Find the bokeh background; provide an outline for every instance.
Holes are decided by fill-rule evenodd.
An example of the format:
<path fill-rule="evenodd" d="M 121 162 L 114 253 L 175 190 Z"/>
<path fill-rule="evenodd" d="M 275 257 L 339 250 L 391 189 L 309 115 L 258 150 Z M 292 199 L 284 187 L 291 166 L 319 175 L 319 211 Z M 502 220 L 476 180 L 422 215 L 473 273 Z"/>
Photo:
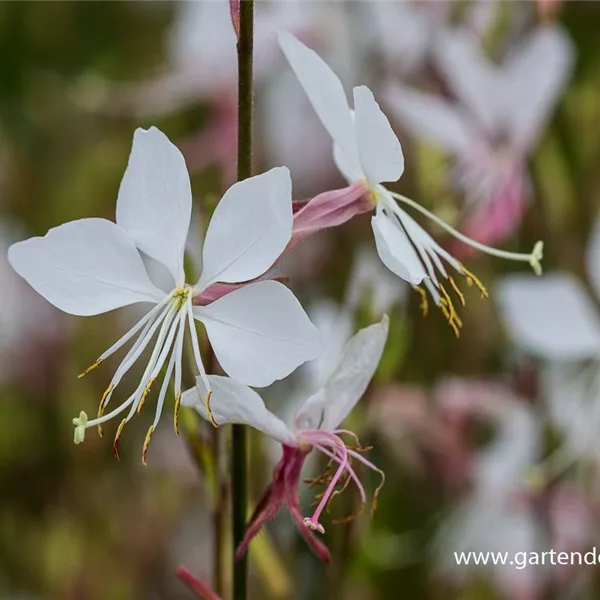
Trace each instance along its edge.
<path fill-rule="evenodd" d="M 529 266 L 467 251 L 433 224 L 419 221 L 486 283 L 489 301 L 469 289 L 459 340 L 436 309 L 421 316 L 418 295 L 384 269 L 375 254 L 368 215 L 306 240 L 278 267 L 328 338 L 332 357 L 356 328 L 374 322 L 383 311 L 391 316 L 390 338 L 376 379 L 349 421 L 387 477 L 374 520 L 366 512 L 348 525 L 328 526 L 325 540 L 335 557 L 327 569 L 316 562 L 283 513 L 250 547 L 252 599 L 331 599 L 582 600 L 600 597 L 598 567 L 468 567 L 455 565 L 454 551 L 590 550 L 596 542 L 600 518 L 598 464 L 600 342 L 578 353 L 569 314 L 584 315 L 587 332 L 599 332 L 600 244 L 594 236 L 600 193 L 600 3 L 592 1 L 466 2 L 416 0 L 412 2 L 257 2 L 255 173 L 285 163 L 292 171 L 296 200 L 345 184 L 333 165 L 329 141 L 277 47 L 274 31 L 285 27 L 319 51 L 341 77 L 347 88 L 363 83 L 371 86 L 402 140 L 407 170 L 396 188 L 477 239 L 514 251 L 529 252 L 539 238 L 545 241 L 544 271 L 570 273 L 570 293 L 559 284 L 529 289 L 530 280 L 505 278 L 515 273 L 529 273 Z M 134 322 L 135 308 L 91 318 L 74 318 L 51 307 L 12 271 L 5 258 L 8 245 L 69 220 L 92 216 L 112 218 L 135 127 L 157 125 L 182 149 L 192 176 L 198 238 L 221 194 L 235 178 L 235 39 L 226 2 L 140 2 L 0 2 L 0 519 L 0 597 L 9 600 L 190 599 L 174 572 L 181 563 L 209 582 L 229 556 L 228 542 L 214 537 L 214 524 L 227 516 L 227 430 L 219 438 L 190 411 L 183 415 L 185 435 L 177 439 L 167 421 L 155 435 L 144 468 L 139 457 L 149 415 L 140 416 L 121 437 L 121 462 L 114 461 L 111 442 L 89 432 L 84 445 L 74 446 L 71 419 L 83 409 L 92 415 L 117 363 L 111 360 L 81 381 L 76 376 Z M 418 100 L 412 113 L 392 90 L 422 91 L 457 108 L 477 128 L 477 111 L 460 95 L 461 77 L 476 88 L 481 72 L 449 59 L 438 45 L 447 33 L 466 32 L 489 70 L 498 75 L 542 29 L 562 42 L 529 54 L 526 72 L 507 115 L 518 116 L 522 106 L 535 128 L 526 144 L 514 144 L 515 127 L 473 135 L 468 156 L 450 142 L 437 113 Z M 264 394 L 270 408 L 284 416 L 329 365 L 308 365 Z M 253 501 L 268 482 L 280 449 L 253 433 L 250 473 Z M 333 507 L 331 519 L 352 512 L 357 502 L 350 489 Z M 307 510 L 315 491 L 305 487 L 301 495 Z M 537 340 L 531 324 L 549 335 Z M 367 479 L 368 490 L 377 487 L 377 477 Z"/>

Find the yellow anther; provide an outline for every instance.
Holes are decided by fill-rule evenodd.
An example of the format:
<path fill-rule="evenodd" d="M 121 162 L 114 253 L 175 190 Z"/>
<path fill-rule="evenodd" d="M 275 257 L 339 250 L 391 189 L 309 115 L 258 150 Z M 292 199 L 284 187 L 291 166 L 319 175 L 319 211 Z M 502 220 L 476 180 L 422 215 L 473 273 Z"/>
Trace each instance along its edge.
<path fill-rule="evenodd" d="M 466 303 L 464 295 L 462 293 L 455 282 L 452 277 L 449 277 L 449 282 L 452 288 L 452 289 L 458 298 L 462 306 L 464 307 Z"/>
<path fill-rule="evenodd" d="M 97 418 L 100 419 L 103 415 L 111 394 L 115 387 L 112 383 L 104 392 L 100 402 L 97 414 Z M 98 433 L 100 437 L 103 437 L 103 429 L 102 424 L 98 424 L 97 429 L 98 427 Z"/>
<path fill-rule="evenodd" d="M 140 402 L 137 408 L 137 414 L 139 415 L 141 412 L 146 398 L 150 391 L 153 384 L 156 379 L 156 377 L 152 377 L 148 382 L 145 388 L 141 397 Z"/>
<path fill-rule="evenodd" d="M 385 475 L 383 471 L 379 470 L 378 471 L 381 477 L 381 481 L 379 485 L 375 490 L 373 495 L 373 499 L 371 505 L 371 516 L 373 519 L 377 510 L 378 503 L 378 499 L 381 491 L 385 483 Z"/>
<path fill-rule="evenodd" d="M 462 322 L 455 310 L 454 306 L 450 297 L 444 287 L 440 282 L 439 287 L 442 297 L 440 300 L 440 309 L 447 320 L 456 337 L 459 337 L 459 332 Z"/>
<path fill-rule="evenodd" d="M 119 425 L 113 443 L 113 453 L 116 459 L 116 460 L 120 460 L 119 449 L 119 439 L 126 423 L 127 423 L 127 419 L 124 418 Z"/>
<path fill-rule="evenodd" d="M 102 359 L 98 359 L 90 366 L 78 375 L 78 378 L 82 378 L 88 374 L 90 372 L 99 366 L 103 361 Z"/>
<path fill-rule="evenodd" d="M 412 287 L 419 293 L 421 300 L 420 305 L 420 309 L 423 317 L 427 316 L 429 307 L 426 291 L 420 286 L 416 285 Z"/>
<path fill-rule="evenodd" d="M 477 287 L 481 294 L 482 298 L 489 298 L 489 294 L 487 290 L 480 280 L 472 273 L 461 264 L 461 271 L 467 280 L 468 285 L 473 285 L 473 284 Z"/>
<path fill-rule="evenodd" d="M 146 459 L 148 449 L 151 439 L 152 435 L 154 431 L 154 427 L 152 424 L 149 428 L 144 441 L 142 453 L 142 462 L 145 467 L 147 463 Z"/>
<path fill-rule="evenodd" d="M 210 421 L 213 426 L 213 427 L 218 428 L 219 424 L 215 421 L 210 405 L 210 399 L 212 395 L 212 391 L 208 391 L 205 397 L 205 405 L 206 411 Z"/>
<path fill-rule="evenodd" d="M 180 390 L 176 395 L 175 399 L 174 414 L 174 430 L 176 435 L 179 436 L 179 417 L 181 401 L 182 394 Z"/>

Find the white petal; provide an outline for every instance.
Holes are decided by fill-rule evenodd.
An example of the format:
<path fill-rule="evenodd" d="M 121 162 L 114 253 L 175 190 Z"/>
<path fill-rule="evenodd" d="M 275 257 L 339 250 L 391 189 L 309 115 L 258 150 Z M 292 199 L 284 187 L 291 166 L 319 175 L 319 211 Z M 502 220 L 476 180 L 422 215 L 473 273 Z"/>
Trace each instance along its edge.
<path fill-rule="evenodd" d="M 354 130 L 353 122 L 345 93 L 338 77 L 322 59 L 313 51 L 300 42 L 290 32 L 283 31 L 279 32 L 279 42 L 282 50 L 300 82 L 312 105 L 319 118 L 339 148 L 338 152 L 343 156 L 343 164 L 347 165 L 350 172 L 360 171 L 360 164 Z"/>
<path fill-rule="evenodd" d="M 404 168 L 404 159 L 400 143 L 387 118 L 376 101 L 370 89 L 365 86 L 354 87 L 355 123 L 356 137 L 361 166 L 370 184 L 375 185 L 380 183 L 397 181 L 402 175 Z"/>
<path fill-rule="evenodd" d="M 378 209 L 371 222 L 375 239 L 377 251 L 382 261 L 390 270 L 403 279 L 414 285 L 419 283 L 428 275 L 401 225 L 394 222 L 382 210 Z"/>
<path fill-rule="evenodd" d="M 198 292 L 215 282 L 232 283 L 248 281 L 262 275 L 279 257 L 291 238 L 293 217 L 290 173 L 286 167 L 277 167 L 263 174 L 252 177 L 233 185 L 220 200 L 210 222 L 205 238 L 203 254 L 203 273 L 197 285 Z"/>
<path fill-rule="evenodd" d="M 189 177 L 183 155 L 160 130 L 152 126 L 149 130 L 137 129 L 134 134 L 133 145 L 128 165 L 119 189 L 116 213 L 117 224 L 125 229 L 140 250 L 162 263 L 169 268 L 178 285 L 184 284 L 183 255 L 190 222 L 192 201 Z"/>
<path fill-rule="evenodd" d="M 339 364 L 328 380 L 323 389 L 307 400 L 297 413 L 295 419 L 295 426 L 305 429 L 316 428 L 327 430 L 335 430 L 348 415 L 364 393 L 378 366 L 387 339 L 389 322 L 388 315 L 384 315 L 380 323 L 362 329 L 349 340 Z"/>
<path fill-rule="evenodd" d="M 539 279 L 532 276 L 515 275 L 504 279 L 498 289 L 498 295 L 501 311 L 507 326 L 517 342 L 526 349 L 544 358 L 558 360 L 579 360 L 597 356 L 600 351 L 600 320 L 596 311 L 579 282 L 569 275 L 556 272 Z"/>
<path fill-rule="evenodd" d="M 600 298 L 600 218 L 598 218 L 592 231 L 591 236 L 586 251 L 586 265 L 590 281 L 594 288 L 599 298 Z"/>
<path fill-rule="evenodd" d="M 425 137 L 437 144 L 446 151 L 457 153 L 464 153 L 473 147 L 476 134 L 471 125 L 458 108 L 438 97 L 411 89 L 395 82 L 390 82 L 386 88 L 384 96 L 392 111 L 406 128 L 416 137 Z"/>
<path fill-rule="evenodd" d="M 294 295 L 284 285 L 274 281 L 264 281 L 245 286 L 224 296 L 205 307 L 194 307 L 194 315 L 204 323 L 216 356 L 226 373 L 242 383 L 258 387 L 264 387 L 286 376 L 304 362 L 317 358 L 322 350 L 319 332 L 310 321 Z"/>
<path fill-rule="evenodd" d="M 573 64 L 574 54 L 572 42 L 560 28 L 550 25 L 535 29 L 523 47 L 519 48 L 512 59 L 508 64 L 505 76 L 508 95 L 506 113 L 511 141 L 524 151 L 529 150 L 534 143 L 538 132 L 548 117 L 565 85 Z"/>
<path fill-rule="evenodd" d="M 122 229 L 110 221 L 103 219 L 90 218 L 73 221 L 52 229 L 43 237 L 35 237 L 12 245 L 7 255 L 12 266 L 36 291 L 61 310 L 71 314 L 85 316 L 98 314 L 139 302 L 159 302 L 166 295 L 151 283 L 139 254 L 133 243 Z"/>
<path fill-rule="evenodd" d="M 448 84 L 453 90 L 459 99 L 471 110 L 478 121 L 488 134 L 496 133 L 504 105 L 504 101 L 500 94 L 501 83 L 499 71 L 484 55 L 475 36 L 467 30 L 458 29 L 453 31 L 448 30 L 441 34 L 436 51 L 436 57 L 440 68 L 444 74 Z"/>
<path fill-rule="evenodd" d="M 210 375 L 208 378 L 212 391 L 210 399 L 210 408 L 215 420 L 219 425 L 230 424 L 241 424 L 248 425 L 285 444 L 295 446 L 297 441 L 294 435 L 281 419 L 267 409 L 261 397 L 253 390 L 242 384 L 227 377 Z M 209 418 L 206 410 L 205 399 L 207 390 L 202 378 L 198 377 L 196 381 L 196 387 L 184 392 L 181 399 L 182 405 L 195 408 L 205 419 Z"/>

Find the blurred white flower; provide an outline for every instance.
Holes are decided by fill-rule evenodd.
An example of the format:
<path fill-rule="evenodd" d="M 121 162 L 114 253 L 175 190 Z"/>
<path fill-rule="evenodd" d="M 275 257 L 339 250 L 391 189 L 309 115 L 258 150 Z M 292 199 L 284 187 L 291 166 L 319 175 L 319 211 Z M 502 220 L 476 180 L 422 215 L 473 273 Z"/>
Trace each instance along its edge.
<path fill-rule="evenodd" d="M 460 581 L 486 570 L 502 591 L 511 599 L 532 599 L 540 584 L 540 572 L 544 567 L 530 567 L 520 570 L 509 564 L 457 565 L 454 552 L 506 552 L 513 556 L 517 552 L 532 552 L 546 550 L 549 546 L 543 526 L 530 499 L 529 472 L 538 459 L 540 450 L 540 419 L 525 402 L 511 394 L 504 386 L 490 382 L 473 382 L 454 379 L 445 382 L 436 389 L 436 397 L 441 409 L 454 416 L 483 418 L 495 426 L 494 437 L 484 448 L 476 452 L 472 460 L 471 488 L 442 527 L 435 544 L 435 552 L 439 567 L 446 575 Z"/>
<path fill-rule="evenodd" d="M 600 446 L 598 435 L 600 428 L 600 313 L 579 281 L 569 273 L 556 272 L 537 281 L 523 274 L 505 277 L 498 287 L 499 308 L 504 321 L 515 342 L 525 350 L 543 359 L 546 363 L 542 372 L 543 396 L 548 404 L 551 419 L 564 436 L 564 446 L 546 467 L 551 469 L 550 476 L 554 475 L 556 470 L 568 467 L 579 457 L 591 456 L 600 465 Z M 600 219 L 596 224 L 587 249 L 587 270 L 592 287 L 600 297 Z"/>
<path fill-rule="evenodd" d="M 572 68 L 574 53 L 572 44 L 564 31 L 555 25 L 542 25 L 532 31 L 526 39 L 509 53 L 501 65 L 492 64 L 484 54 L 476 35 L 464 28 L 440 32 L 436 44 L 436 62 L 444 78 L 457 100 L 453 101 L 408 87 L 398 82 L 389 82 L 383 95 L 392 111 L 414 135 L 428 138 L 456 159 L 457 184 L 467 195 L 468 218 L 464 226 L 466 234 L 488 243 L 501 240 L 514 231 L 520 220 L 528 193 L 527 158 L 564 88 Z"/>
<path fill-rule="evenodd" d="M 442 263 L 442 259 L 471 283 L 476 285 L 485 297 L 487 292 L 478 279 L 458 261 L 433 240 L 431 236 L 407 214 L 400 204 L 407 205 L 420 212 L 463 242 L 483 252 L 509 259 L 528 262 L 536 272 L 540 272 L 542 247 L 539 242 L 531 254 L 509 253 L 484 246 L 464 236 L 414 201 L 386 189 L 381 182 L 396 182 L 403 174 L 404 160 L 400 143 L 370 90 L 365 86 L 354 87 L 354 111 L 349 107 L 345 92 L 339 79 L 322 59 L 288 32 L 282 31 L 279 36 L 281 48 L 320 119 L 334 141 L 334 158 L 339 169 L 351 185 L 349 189 L 357 188 L 358 192 L 353 198 L 363 206 L 365 193 L 369 195 L 376 213 L 371 222 L 378 253 L 383 263 L 394 273 L 414 286 L 423 283 L 457 335 L 462 323 L 455 310 L 453 302 L 442 281 L 447 281 L 462 305 L 464 297 Z M 347 210 L 348 195 L 341 190 L 320 195 L 337 194 Z M 424 312 L 428 309 L 426 292 L 418 287 L 421 292 Z M 311 207 L 310 201 L 303 210 L 296 214 L 294 226 L 302 213 Z M 328 215 L 336 213 L 328 204 Z"/>
<path fill-rule="evenodd" d="M 207 408 L 210 390 L 202 361 L 194 320 L 202 321 L 216 356 L 224 370 L 246 384 L 262 387 L 284 377 L 305 361 L 316 357 L 320 350 L 319 335 L 292 293 L 276 281 L 263 281 L 242 286 L 203 306 L 194 305 L 196 299 L 217 282 L 228 284 L 252 280 L 262 275 L 279 257 L 291 237 L 292 220 L 290 175 L 284 166 L 235 184 L 226 192 L 214 212 L 205 237 L 201 277 L 193 287 L 185 283 L 184 251 L 191 218 L 192 202 L 190 182 L 183 156 L 161 131 L 155 128 L 135 131 L 132 152 L 118 193 L 116 223 L 103 219 L 80 219 L 52 229 L 45 235 L 12 245 L 8 253 L 12 267 L 40 294 L 66 313 L 88 317 L 140 302 L 156 305 L 144 317 L 81 375 L 85 375 L 137 335 L 137 339 L 118 368 L 102 398 L 97 419 L 89 420 L 84 412 L 74 420 L 76 444 L 84 440 L 86 428 L 103 423 L 129 409 L 128 416 L 121 421 L 113 445 L 118 458 L 118 440 L 124 426 L 140 409 L 165 364 L 166 374 L 161 387 L 154 420 L 147 433 L 142 457 L 145 462 L 147 448 L 161 415 L 171 375 L 175 377 L 175 428 L 177 432 L 182 375 L 182 358 L 185 330 L 189 329 L 196 366 L 207 387 Z M 117 386 L 158 334 L 147 366 L 137 388 L 128 399 L 108 414 L 103 414 Z M 165 291 L 152 284 L 140 252 L 161 263 L 170 270 L 171 284 Z"/>
<path fill-rule="evenodd" d="M 383 59 L 386 70 L 406 75 L 414 73 L 423 68 L 430 55 L 437 33 L 443 25 L 451 7 L 451 2 L 429 2 L 404 0 L 400 2 L 383 2 L 375 1 L 366 3 L 370 11 L 370 17 L 368 34 L 371 38 L 371 45 L 378 50 Z"/>
<path fill-rule="evenodd" d="M 354 310 L 358 309 L 367 297 L 370 307 L 374 314 L 378 315 L 389 312 L 396 306 L 405 303 L 408 287 L 405 282 L 399 279 L 388 269 L 382 263 L 375 251 L 369 247 L 359 247 L 356 253 L 349 278 L 346 294 L 346 304 Z"/>

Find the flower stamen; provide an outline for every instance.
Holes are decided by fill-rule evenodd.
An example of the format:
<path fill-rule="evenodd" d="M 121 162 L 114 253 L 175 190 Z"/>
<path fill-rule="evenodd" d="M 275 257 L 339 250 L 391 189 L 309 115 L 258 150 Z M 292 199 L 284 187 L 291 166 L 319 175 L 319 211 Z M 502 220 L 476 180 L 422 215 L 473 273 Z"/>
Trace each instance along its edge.
<path fill-rule="evenodd" d="M 105 409 L 108 402 L 110 395 L 114 389 L 114 385 L 110 384 L 108 388 L 104 392 L 100 402 L 97 414 L 97 419 L 101 419 L 104 414 Z M 99 437 L 103 437 L 103 428 L 101 422 L 97 426 Z"/>
<path fill-rule="evenodd" d="M 104 359 L 98 358 L 93 364 L 88 367 L 77 376 L 80 379 L 84 377 L 93 370 L 95 369 L 102 364 L 103 360 Z"/>
<path fill-rule="evenodd" d="M 462 307 L 466 306 L 466 301 L 464 296 L 460 289 L 458 287 L 454 280 L 450 275 L 448 278 L 451 287 L 455 294 L 458 298 Z"/>
<path fill-rule="evenodd" d="M 207 412 L 210 422 L 215 428 L 219 428 L 219 424 L 215 421 L 210 405 L 210 399 L 212 395 L 212 391 L 210 389 L 206 394 L 204 400 L 206 412 Z"/>
<path fill-rule="evenodd" d="M 145 467 L 147 464 L 146 458 L 148 449 L 151 439 L 153 433 L 155 428 L 154 425 L 151 425 L 148 430 L 144 441 L 142 453 L 142 462 Z"/>
<path fill-rule="evenodd" d="M 487 299 L 489 298 L 489 293 L 483 284 L 480 279 L 467 269 L 464 265 L 460 264 L 461 273 L 465 276 L 466 280 L 469 285 L 474 285 L 480 292 L 482 298 Z"/>
<path fill-rule="evenodd" d="M 120 460 L 119 449 L 119 439 L 124 428 L 127 422 L 125 417 L 120 423 L 115 436 L 113 443 L 113 455 L 118 462 Z"/>
<path fill-rule="evenodd" d="M 174 430 L 176 435 L 179 436 L 180 433 L 179 428 L 179 416 L 181 404 L 182 391 L 178 391 L 175 396 L 174 415 L 173 421 L 174 423 Z"/>
<path fill-rule="evenodd" d="M 421 299 L 419 307 L 420 307 L 421 313 L 423 317 L 427 316 L 429 310 L 429 306 L 426 291 L 419 285 L 414 285 L 413 287 L 419 294 Z"/>

